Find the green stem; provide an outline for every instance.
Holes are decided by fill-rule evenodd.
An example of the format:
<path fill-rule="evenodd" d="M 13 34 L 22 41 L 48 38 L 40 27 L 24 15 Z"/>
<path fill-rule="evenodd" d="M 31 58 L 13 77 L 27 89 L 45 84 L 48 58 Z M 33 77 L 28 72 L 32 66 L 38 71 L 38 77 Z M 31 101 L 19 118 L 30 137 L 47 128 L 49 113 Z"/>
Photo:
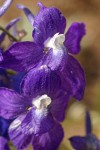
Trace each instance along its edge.
<path fill-rule="evenodd" d="M 11 39 L 14 39 L 12 40 L 18 42 L 16 41 L 20 41 L 16 38 L 5 29 L 4 28 L 0 26 L 0 30 L 7 34 Z"/>

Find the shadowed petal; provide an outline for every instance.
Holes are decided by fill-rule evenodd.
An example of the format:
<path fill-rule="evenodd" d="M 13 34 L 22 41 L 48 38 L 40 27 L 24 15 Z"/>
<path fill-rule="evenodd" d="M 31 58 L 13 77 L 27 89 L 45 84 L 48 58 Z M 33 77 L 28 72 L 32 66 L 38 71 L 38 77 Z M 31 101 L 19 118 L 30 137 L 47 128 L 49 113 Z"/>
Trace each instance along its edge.
<path fill-rule="evenodd" d="M 28 103 L 31 103 L 27 100 L 28 99 L 24 97 L 12 90 L 5 88 L 0 88 L 0 116 L 4 117 L 6 119 L 12 119 L 16 117 L 22 113 L 26 112 L 27 110 L 26 108 L 31 105 Z"/>
<path fill-rule="evenodd" d="M 17 74 L 16 74 L 12 76 L 11 76 L 10 80 L 11 88 L 17 92 L 20 93 L 20 84 L 23 78 L 26 74 L 25 72 L 21 72 Z"/>
<path fill-rule="evenodd" d="M 32 69 L 30 70 L 25 77 L 22 82 L 22 86 L 21 84 L 23 94 L 26 95 L 28 95 L 32 97 L 36 97 L 40 95 L 46 94 L 51 97 L 59 90 L 60 85 L 61 81 L 60 83 L 60 77 L 56 74 L 57 73 L 53 71 L 45 65 L 38 68 L 34 69 Z"/>
<path fill-rule="evenodd" d="M 12 20 L 7 24 L 7 25 L 5 29 L 8 30 L 12 27 L 18 22 L 20 21 L 20 18 L 16 18 Z M 3 41 L 6 35 L 7 34 L 3 32 L 3 33 L 0 34 L 0 43 Z"/>
<path fill-rule="evenodd" d="M 13 0 L 5 0 L 5 1 L 1 7 L 0 8 L 0 17 L 5 13 L 10 6 L 12 4 Z"/>
<path fill-rule="evenodd" d="M 18 4 L 17 7 L 18 8 L 23 10 L 25 14 L 32 26 L 33 26 L 34 19 L 34 15 L 32 13 L 28 8 L 21 4 Z"/>
<path fill-rule="evenodd" d="M 41 8 L 39 13 L 35 16 L 34 21 L 34 25 L 33 23 L 34 28 L 33 33 L 34 42 L 40 44 L 40 45 L 44 43 L 45 40 L 57 33 L 64 33 L 64 32 L 66 25 L 66 20 L 62 14 L 57 8 L 53 7 L 48 8 L 44 7 L 40 2 L 39 4 L 40 8 Z"/>
<path fill-rule="evenodd" d="M 73 56 L 69 55 L 68 57 L 67 64 L 65 70 L 63 70 L 62 75 L 66 82 L 67 81 L 68 83 L 68 80 L 72 88 L 73 95 L 76 99 L 81 100 L 83 98 L 84 94 L 85 86 L 86 84 L 84 71 L 83 70 L 79 63 Z"/>
<path fill-rule="evenodd" d="M 57 150 L 62 140 L 64 135 L 63 130 L 61 126 L 61 125 L 56 123 L 54 127 L 48 132 L 44 134 L 40 135 L 42 136 L 34 137 L 33 142 L 33 144 L 34 150 Z"/>
<path fill-rule="evenodd" d="M 27 70 L 32 67 L 41 59 L 43 53 L 41 47 L 38 47 L 35 43 L 31 42 L 27 42 L 29 41 L 25 42 L 18 42 L 12 45 L 3 55 L 4 58 L 2 62 L 0 63 L 0 67 L 3 67 L 12 69 L 16 71 L 23 71 Z"/>
<path fill-rule="evenodd" d="M 26 115 L 22 115 L 20 116 L 12 122 L 12 123 L 9 128 L 9 136 L 12 142 L 16 148 L 16 149 L 21 150 L 25 148 L 27 148 L 27 147 L 30 143 L 32 139 L 32 136 L 31 135 L 27 135 L 23 133 L 22 134 L 21 124 Z"/>
<path fill-rule="evenodd" d="M 70 94 L 65 91 L 61 90 L 60 89 L 56 95 L 55 93 L 55 97 L 52 101 L 51 110 L 52 114 L 56 119 L 57 120 L 60 122 L 62 122 L 65 118 L 66 109 L 68 102 L 68 101 L 70 98 Z"/>
<path fill-rule="evenodd" d="M 78 54 L 80 51 L 80 43 L 82 38 L 85 34 L 85 27 L 84 23 L 79 23 L 75 22 L 77 23 L 73 23 L 68 30 L 65 37 L 66 37 L 65 40 L 65 42 L 64 43 L 69 52 L 73 54 Z"/>
<path fill-rule="evenodd" d="M 10 120 L 2 118 L 1 116 L 0 118 L 0 135 L 6 138 L 7 140 L 8 136 L 8 128 L 11 123 L 13 120 L 11 118 Z"/>
<path fill-rule="evenodd" d="M 10 150 L 9 145 L 8 147 L 8 142 L 5 138 L 1 137 L 0 138 L 0 150 Z"/>
<path fill-rule="evenodd" d="M 31 109 L 28 113 L 23 121 L 21 126 L 22 128 L 23 133 L 24 133 L 28 135 L 32 135 L 32 134 L 36 135 L 40 135 L 44 133 L 49 131 L 53 126 L 54 125 L 54 121 L 52 116 L 50 112 L 49 113 L 48 109 L 44 108 L 46 109 Z"/>

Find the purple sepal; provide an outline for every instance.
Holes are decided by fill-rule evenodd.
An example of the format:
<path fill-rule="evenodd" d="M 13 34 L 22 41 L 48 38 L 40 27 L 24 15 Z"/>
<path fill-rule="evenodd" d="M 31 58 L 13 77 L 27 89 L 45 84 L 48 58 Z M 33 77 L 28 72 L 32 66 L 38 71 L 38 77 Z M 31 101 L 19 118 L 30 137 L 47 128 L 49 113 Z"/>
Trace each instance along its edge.
<path fill-rule="evenodd" d="M 80 51 L 80 43 L 82 38 L 85 34 L 85 27 L 84 23 L 78 23 L 76 22 L 72 24 L 68 30 L 65 36 L 65 42 L 64 43 L 69 52 L 73 54 L 78 54 Z"/>
<path fill-rule="evenodd" d="M 67 104 L 68 106 L 68 102 L 70 98 L 70 94 L 63 90 L 59 90 L 59 91 L 55 93 L 54 99 L 52 101 L 51 110 L 52 114 L 56 119 L 57 121 L 61 122 L 65 119 Z"/>
<path fill-rule="evenodd" d="M 7 30 L 8 30 L 12 27 L 18 22 L 20 21 L 20 18 L 16 18 L 12 20 L 7 24 L 8 25 L 4 28 Z M 0 43 L 3 41 L 6 35 L 6 32 L 5 34 L 4 32 L 0 34 Z"/>
<path fill-rule="evenodd" d="M 59 34 L 64 33 L 64 32 L 66 25 L 66 20 L 62 14 L 57 8 L 53 7 L 48 8 L 44 7 L 40 2 L 39 4 L 40 8 L 41 8 L 39 13 L 34 17 L 34 21 L 33 25 L 34 27 L 33 34 L 34 42 L 38 44 L 43 45 L 45 40 L 49 39 L 48 38 L 53 36 L 54 34 L 59 33 Z"/>
<path fill-rule="evenodd" d="M 56 123 L 54 127 L 48 132 L 44 134 L 43 134 L 40 136 L 34 137 L 33 140 L 33 146 L 34 150 L 57 150 L 62 140 L 64 135 L 63 130 L 60 124 Z"/>
<path fill-rule="evenodd" d="M 7 139 L 3 138 L 5 137 L 0 137 L 0 150 L 10 150 L 10 148 L 9 148 Z"/>
<path fill-rule="evenodd" d="M 22 96 L 14 91 L 10 89 L 4 88 L 0 88 L 0 116 L 4 117 L 6 119 L 11 119 L 15 118 L 22 113 L 26 112 L 27 111 L 27 107 L 30 107 L 30 103 L 28 99 L 29 98 L 26 98 Z"/>
<path fill-rule="evenodd" d="M 79 63 L 73 56 L 69 55 L 68 54 L 68 59 L 67 61 L 66 68 L 63 70 L 62 75 L 65 80 L 65 82 L 67 81 L 68 83 L 68 80 L 72 88 L 73 95 L 76 99 L 80 100 L 82 99 L 84 95 L 85 85 L 86 85 L 85 76 L 83 69 Z"/>
<path fill-rule="evenodd" d="M 96 150 L 100 150 L 100 142 L 94 135 L 90 134 L 91 135 L 83 136 L 85 137 L 77 136 L 72 137 L 68 140 L 70 140 L 71 144 L 72 145 L 74 149 L 79 150 L 93 150 L 91 149 Z"/>
<path fill-rule="evenodd" d="M 87 135 L 92 133 L 92 127 L 90 114 L 87 110 L 86 112 L 86 122 L 85 120 L 86 126 L 86 133 Z"/>
<path fill-rule="evenodd" d="M 29 111 L 24 120 L 23 120 L 21 125 L 22 131 L 24 134 L 30 135 L 34 134 L 35 135 L 40 135 L 44 133 L 50 131 L 54 124 L 54 120 L 51 114 L 48 110 L 48 108 L 44 108 L 43 110 L 41 109 L 37 109 L 33 108 L 30 110 Z"/>
<path fill-rule="evenodd" d="M 1 7 L 0 8 L 0 17 L 5 13 L 10 6 L 13 1 L 14 0 L 5 0 L 5 1 Z"/>
<path fill-rule="evenodd" d="M 42 47 L 37 46 L 36 44 L 32 42 L 27 41 L 25 42 L 18 42 L 12 45 L 7 51 L 3 53 L 3 58 L 4 58 L 2 62 L 0 62 L 0 67 L 12 69 L 16 71 L 24 71 L 29 69 L 34 66 L 34 64 L 38 63 L 38 60 L 39 62 L 43 54 L 43 52 L 41 48 Z"/>
<path fill-rule="evenodd" d="M 34 15 L 32 13 L 28 8 L 21 4 L 17 4 L 17 8 L 18 8 L 24 11 L 25 14 L 32 26 L 33 26 L 34 19 Z"/>
<path fill-rule="evenodd" d="M 31 143 L 32 137 L 31 135 L 27 135 L 23 133 L 21 128 L 21 124 L 26 115 L 20 115 L 19 117 L 12 122 L 9 128 L 9 136 L 13 144 L 16 148 L 16 149 L 21 150 L 28 147 L 29 144 Z"/>
<path fill-rule="evenodd" d="M 60 84 L 61 82 L 60 83 L 60 78 L 55 71 L 53 71 L 45 65 L 42 66 L 38 68 L 31 69 L 23 79 L 21 86 L 21 87 L 23 94 L 27 96 L 27 95 L 32 97 L 33 98 L 34 98 L 40 95 L 46 94 L 51 97 L 54 95 L 55 95 L 56 92 L 59 91 Z"/>

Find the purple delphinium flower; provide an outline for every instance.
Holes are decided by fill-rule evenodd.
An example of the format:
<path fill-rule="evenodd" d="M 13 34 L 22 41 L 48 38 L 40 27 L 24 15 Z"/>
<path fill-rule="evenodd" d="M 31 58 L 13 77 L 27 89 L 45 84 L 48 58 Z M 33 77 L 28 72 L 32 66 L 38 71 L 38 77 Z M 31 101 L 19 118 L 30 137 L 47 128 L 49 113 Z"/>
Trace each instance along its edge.
<path fill-rule="evenodd" d="M 74 136 L 69 139 L 71 144 L 75 150 L 100 150 L 100 142 L 95 135 L 92 134 L 92 130 L 91 123 L 90 115 L 87 111 L 86 113 L 86 136 L 82 137 L 83 136 Z"/>
<path fill-rule="evenodd" d="M 11 140 L 17 149 L 22 149 L 28 146 L 28 145 L 31 141 L 35 150 L 56 150 L 58 147 L 63 137 L 63 130 L 59 122 L 63 121 L 65 116 L 65 111 L 70 95 L 69 93 L 65 91 L 62 87 L 61 81 L 57 73 L 46 66 L 42 66 L 40 67 L 35 69 L 31 69 L 25 77 L 22 82 L 22 94 L 19 94 L 12 90 L 5 88 L 0 88 L 0 116 L 1 116 L 7 119 L 11 119 L 16 118 L 12 123 L 9 128 L 9 135 Z"/>
<path fill-rule="evenodd" d="M 85 27 L 84 23 L 73 23 L 66 33 L 64 34 L 65 29 L 66 25 L 66 19 L 58 9 L 53 7 L 49 8 L 46 7 L 39 3 L 40 8 L 40 12 L 34 17 L 33 27 L 33 31 L 32 35 L 33 35 L 34 42 L 28 42 L 30 41 L 22 42 L 18 42 L 14 44 L 5 52 L 3 56 L 4 58 L 2 62 L 0 63 L 0 67 L 3 67 L 12 69 L 16 71 L 24 71 L 28 70 L 37 66 L 46 65 L 52 69 L 52 70 L 56 70 L 61 78 L 62 78 L 62 82 L 65 83 L 65 87 L 67 88 L 67 83 L 69 82 L 71 89 L 72 94 L 76 99 L 80 100 L 83 98 L 85 86 L 85 77 L 84 72 L 78 61 L 71 55 L 69 54 L 78 54 L 80 50 L 80 42 L 82 38 L 85 34 Z M 26 7 L 20 5 L 17 7 L 19 7 L 25 11 L 28 18 L 28 20 L 31 12 L 26 9 Z M 31 18 L 31 24 L 32 22 L 32 16 Z"/>
<path fill-rule="evenodd" d="M 0 17 L 5 13 L 10 6 L 12 4 L 13 0 L 5 0 L 5 1 L 1 7 L 0 8 Z"/>

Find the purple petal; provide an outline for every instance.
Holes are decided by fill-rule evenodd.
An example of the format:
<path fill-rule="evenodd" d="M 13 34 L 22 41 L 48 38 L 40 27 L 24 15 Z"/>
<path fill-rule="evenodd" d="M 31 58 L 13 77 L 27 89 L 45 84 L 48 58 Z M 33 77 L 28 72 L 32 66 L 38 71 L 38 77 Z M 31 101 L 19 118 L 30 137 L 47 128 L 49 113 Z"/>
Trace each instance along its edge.
<path fill-rule="evenodd" d="M 57 52 L 53 52 L 53 49 L 50 49 L 46 55 L 45 54 L 39 65 L 46 65 L 50 67 L 52 71 L 53 70 L 63 70 L 64 66 L 65 67 L 67 60 L 67 53 L 66 49 L 61 48 L 63 49 L 59 50 L 57 48 Z"/>
<path fill-rule="evenodd" d="M 33 26 L 34 19 L 34 15 L 32 13 L 28 8 L 21 4 L 18 4 L 17 7 L 18 8 L 23 10 L 25 14 L 32 26 Z"/>
<path fill-rule="evenodd" d="M 44 134 L 40 135 L 42 136 L 34 137 L 33 142 L 33 144 L 34 150 L 57 150 L 62 140 L 64 135 L 63 130 L 61 126 L 61 125 L 56 123 L 54 127 L 48 132 Z"/>
<path fill-rule="evenodd" d="M 8 24 L 5 29 L 8 30 L 12 27 L 18 22 L 20 21 L 20 18 L 16 18 L 12 20 L 8 23 Z M 7 34 L 3 32 L 2 34 L 1 32 L 0 39 L 0 43 L 3 41 L 6 35 Z"/>
<path fill-rule="evenodd" d="M 0 150 L 10 150 L 9 145 L 8 147 L 8 142 L 5 138 L 1 137 L 0 138 Z"/>
<path fill-rule="evenodd" d="M 21 126 L 22 128 L 23 133 L 27 134 L 28 135 L 32 135 L 32 134 L 36 135 L 40 135 L 44 133 L 49 131 L 53 126 L 54 124 L 54 120 L 51 114 L 51 112 L 50 114 L 47 108 L 46 110 L 46 108 L 42 110 L 40 109 L 34 109 L 34 108 L 30 110 L 23 121 Z"/>
<path fill-rule="evenodd" d="M 61 90 L 59 90 L 57 94 L 56 93 L 55 97 L 52 102 L 51 109 L 52 114 L 57 120 L 61 122 L 62 121 L 65 119 L 66 109 L 68 102 L 68 101 L 70 98 L 70 94 L 65 91 Z"/>
<path fill-rule="evenodd" d="M 4 60 L 0 63 L 0 67 L 8 68 L 12 69 L 16 71 L 24 71 L 29 69 L 35 65 L 41 58 L 43 54 L 43 52 L 41 48 L 42 47 L 37 46 L 35 43 L 31 42 L 18 42 L 14 44 L 4 53 L 4 56 L 3 54 Z"/>
<path fill-rule="evenodd" d="M 78 54 L 80 51 L 80 43 L 82 38 L 85 34 L 85 27 L 84 23 L 73 23 L 70 27 L 65 36 L 66 36 L 65 41 L 65 43 L 64 43 L 69 52 L 73 54 Z"/>
<path fill-rule="evenodd" d="M 83 98 L 84 94 L 85 86 L 86 84 L 84 71 L 83 70 L 79 63 L 73 56 L 69 55 L 68 58 L 66 68 L 63 70 L 62 75 L 65 80 L 66 82 L 67 80 L 66 84 L 69 80 L 69 82 L 72 88 L 73 95 L 76 99 L 81 100 Z M 66 85 L 67 87 L 67 84 Z"/>
<path fill-rule="evenodd" d="M 23 133 L 22 134 L 21 124 L 26 115 L 22 115 L 20 116 L 12 122 L 12 123 L 9 128 L 9 136 L 12 142 L 16 148 L 16 149 L 20 150 L 19 149 L 21 150 L 27 147 L 30 143 L 32 139 L 32 136 L 31 135 L 27 135 Z"/>
<path fill-rule="evenodd" d="M 90 114 L 87 110 L 86 113 L 86 134 L 91 134 L 92 132 L 92 127 Z"/>
<path fill-rule="evenodd" d="M 100 150 L 100 141 L 93 135 L 91 134 L 84 137 L 78 136 L 71 137 L 70 139 L 69 139 L 71 143 L 71 145 L 72 145 L 74 149 L 79 150 L 91 150 L 89 149 L 93 150 L 91 149 L 96 150 Z"/>
<path fill-rule="evenodd" d="M 0 88 L 0 116 L 4 117 L 6 119 L 11 119 L 15 118 L 22 113 L 26 112 L 27 110 L 28 105 L 30 108 L 30 105 L 28 99 L 20 95 L 14 91 L 6 88 Z"/>
<path fill-rule="evenodd" d="M 73 136 L 75 137 L 72 137 L 69 139 L 71 143 L 71 145 L 72 145 L 74 149 L 79 150 L 87 150 L 86 142 L 84 137 L 77 136 Z"/>
<path fill-rule="evenodd" d="M 0 47 L 0 62 L 3 61 L 2 49 Z"/>
<path fill-rule="evenodd" d="M 34 21 L 34 25 L 33 23 L 34 28 L 33 33 L 34 42 L 40 44 L 40 45 L 44 43 L 45 40 L 57 33 L 64 33 L 64 32 L 66 25 L 66 20 L 64 16 L 62 14 L 57 8 L 53 7 L 48 8 L 44 7 L 40 2 L 39 4 L 40 8 L 41 8 L 39 13 L 35 16 Z"/>
<path fill-rule="evenodd" d="M 0 17 L 5 13 L 10 6 L 12 4 L 13 0 L 5 0 L 5 1 L 1 7 L 0 8 Z"/>
<path fill-rule="evenodd" d="M 32 97 L 36 97 L 40 95 L 46 94 L 51 97 L 56 94 L 56 93 L 59 89 L 60 85 L 61 81 L 60 83 L 60 77 L 56 74 L 57 73 L 53 71 L 45 65 L 38 68 L 34 69 L 32 69 L 27 73 L 27 74 L 23 80 L 21 87 L 22 87 L 22 91 L 24 95 L 28 95 Z"/>

